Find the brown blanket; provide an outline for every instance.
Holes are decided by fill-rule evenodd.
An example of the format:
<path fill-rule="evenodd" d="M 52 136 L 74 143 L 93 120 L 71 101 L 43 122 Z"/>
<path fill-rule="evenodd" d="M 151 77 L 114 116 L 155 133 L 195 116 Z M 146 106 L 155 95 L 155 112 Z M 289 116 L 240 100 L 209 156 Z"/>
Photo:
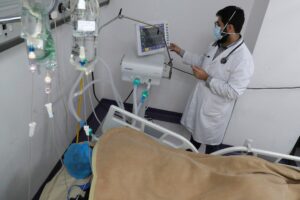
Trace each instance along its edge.
<path fill-rule="evenodd" d="M 117 128 L 109 131 L 104 135 L 94 148 L 93 161 L 93 170 L 94 176 L 90 196 L 90 200 L 201 200 L 300 200 L 300 172 L 291 168 L 277 164 L 273 164 L 258 158 L 247 156 L 214 156 L 202 154 L 198 154 L 175 149 L 161 145 L 149 137 L 137 131 L 127 128 Z"/>

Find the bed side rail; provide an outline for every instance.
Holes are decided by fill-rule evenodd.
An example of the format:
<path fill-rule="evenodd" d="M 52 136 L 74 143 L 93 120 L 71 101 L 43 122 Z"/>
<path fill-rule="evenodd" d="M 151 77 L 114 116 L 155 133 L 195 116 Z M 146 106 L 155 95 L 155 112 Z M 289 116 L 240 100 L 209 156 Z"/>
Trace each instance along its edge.
<path fill-rule="evenodd" d="M 112 105 L 109 110 L 104 120 L 102 127 L 102 132 L 104 133 L 110 129 L 124 126 L 129 127 L 142 132 L 150 136 L 159 142 L 170 146 L 176 148 L 186 149 L 190 149 L 194 152 L 198 152 L 196 148 L 184 137 L 165 128 L 148 121 L 143 118 L 133 114 L 113 105 Z"/>
<path fill-rule="evenodd" d="M 300 157 L 289 155 L 273 152 L 259 149 L 253 148 L 252 147 L 247 145 L 247 140 L 246 142 L 246 146 L 243 146 L 231 147 L 217 151 L 212 153 L 212 155 L 224 155 L 237 152 L 243 152 L 252 153 L 256 156 L 258 155 L 270 157 L 276 159 L 275 161 L 277 164 L 280 160 L 284 159 L 293 161 L 298 162 L 300 162 Z"/>

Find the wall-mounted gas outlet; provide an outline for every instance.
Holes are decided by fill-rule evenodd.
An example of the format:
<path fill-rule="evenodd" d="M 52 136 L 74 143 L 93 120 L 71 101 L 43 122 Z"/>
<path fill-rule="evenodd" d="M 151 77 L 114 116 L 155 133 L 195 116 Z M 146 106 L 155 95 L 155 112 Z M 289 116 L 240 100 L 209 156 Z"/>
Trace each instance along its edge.
<path fill-rule="evenodd" d="M 14 39 L 19 37 L 21 32 L 21 23 L 19 22 L 14 22 L 12 23 L 0 24 L 0 45 L 1 45 L 10 41 Z"/>

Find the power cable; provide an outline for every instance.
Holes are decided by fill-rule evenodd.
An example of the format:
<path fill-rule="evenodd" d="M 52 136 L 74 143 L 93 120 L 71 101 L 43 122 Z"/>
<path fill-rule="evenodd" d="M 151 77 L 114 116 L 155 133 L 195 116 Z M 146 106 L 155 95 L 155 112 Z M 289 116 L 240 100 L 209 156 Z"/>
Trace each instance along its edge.
<path fill-rule="evenodd" d="M 194 77 L 194 74 L 190 73 L 180 69 L 173 66 L 170 68 L 172 68 L 183 73 L 190 75 Z"/>
<path fill-rule="evenodd" d="M 132 94 L 133 92 L 133 88 L 131 91 L 124 101 L 123 104 L 125 104 Z"/>
<path fill-rule="evenodd" d="M 287 90 L 296 89 L 300 89 L 300 86 L 297 86 L 293 87 L 268 87 L 262 88 L 264 87 L 260 88 L 250 88 L 252 87 L 246 89 L 251 90 L 284 90 L 282 89 Z"/>
<path fill-rule="evenodd" d="M 92 88 L 93 86 L 93 94 L 98 103 L 100 103 L 100 101 L 97 96 L 95 90 L 95 84 L 93 84 Z M 94 80 L 94 72 L 91 73 L 92 79 L 93 82 Z"/>

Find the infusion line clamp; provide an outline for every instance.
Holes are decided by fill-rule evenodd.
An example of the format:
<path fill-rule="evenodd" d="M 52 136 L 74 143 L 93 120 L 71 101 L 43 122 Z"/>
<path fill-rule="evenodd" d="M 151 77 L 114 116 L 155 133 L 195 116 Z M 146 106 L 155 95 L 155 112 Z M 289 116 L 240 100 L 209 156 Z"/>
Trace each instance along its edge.
<path fill-rule="evenodd" d="M 49 118 L 53 118 L 55 116 L 53 114 L 52 103 L 47 103 L 49 104 L 45 104 L 45 106 L 47 110 Z"/>
<path fill-rule="evenodd" d="M 29 124 L 29 137 L 33 137 L 34 136 L 37 123 L 36 122 L 32 122 L 30 123 Z"/>

